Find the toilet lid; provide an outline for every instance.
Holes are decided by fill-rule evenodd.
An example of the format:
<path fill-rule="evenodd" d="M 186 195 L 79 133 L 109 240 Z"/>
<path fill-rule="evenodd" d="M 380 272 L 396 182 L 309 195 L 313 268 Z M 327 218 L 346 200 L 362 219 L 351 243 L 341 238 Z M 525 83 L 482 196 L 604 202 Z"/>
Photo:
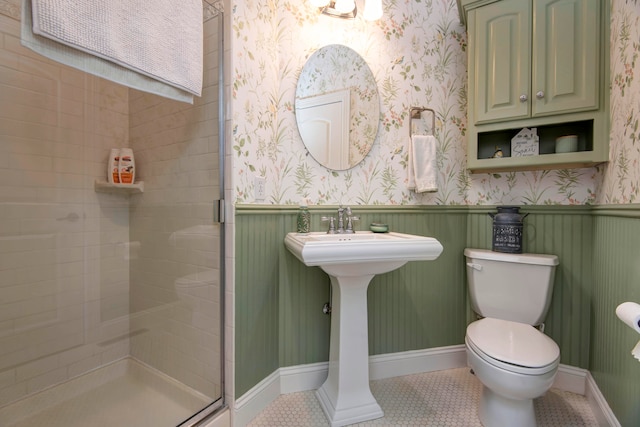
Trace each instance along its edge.
<path fill-rule="evenodd" d="M 470 324 L 467 329 L 467 337 L 476 348 L 491 358 L 514 365 L 531 368 L 539 368 L 552 364 L 558 360 L 560 353 L 558 346 L 552 339 L 535 328 L 527 324 L 492 318 L 484 318 Z"/>

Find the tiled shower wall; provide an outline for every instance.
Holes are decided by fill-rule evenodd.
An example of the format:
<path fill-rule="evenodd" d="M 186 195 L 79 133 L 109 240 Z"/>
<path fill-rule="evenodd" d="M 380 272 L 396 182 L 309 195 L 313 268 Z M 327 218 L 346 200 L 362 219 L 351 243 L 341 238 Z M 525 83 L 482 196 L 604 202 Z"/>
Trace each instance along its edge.
<path fill-rule="evenodd" d="M 125 88 L 57 64 L 31 52 L 20 45 L 19 9 L 12 2 L 0 1 L 0 406 L 124 356 L 129 352 L 128 339 L 122 338 L 128 333 L 129 289 L 128 261 L 126 256 L 129 228 L 128 202 L 120 196 L 94 192 L 94 180 L 105 178 L 108 148 L 124 146 L 128 139 L 128 94 Z"/>

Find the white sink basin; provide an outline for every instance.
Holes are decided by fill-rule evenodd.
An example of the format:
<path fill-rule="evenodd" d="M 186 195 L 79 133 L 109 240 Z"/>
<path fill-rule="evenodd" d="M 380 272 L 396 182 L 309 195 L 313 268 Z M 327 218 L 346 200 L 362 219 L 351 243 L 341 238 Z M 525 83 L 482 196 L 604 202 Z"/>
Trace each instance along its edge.
<path fill-rule="evenodd" d="M 285 239 L 285 246 L 302 262 L 308 266 L 319 266 L 328 273 L 336 275 L 373 274 L 379 274 L 394 270 L 409 261 L 420 261 L 436 259 L 443 250 L 442 245 L 434 238 L 393 232 L 385 233 L 375 233 L 363 231 L 352 234 L 328 234 L 324 232 L 315 232 L 307 234 L 288 233 Z M 366 263 L 366 271 L 361 270 Z"/>
<path fill-rule="evenodd" d="M 321 405 L 332 427 L 343 426 L 382 417 L 383 411 L 371 393 L 369 385 L 367 314 L 367 288 L 373 276 L 397 269 L 409 261 L 435 260 L 444 248 L 435 238 L 391 232 L 386 233 L 358 232 L 354 234 L 327 234 L 322 231 L 307 234 L 289 233 L 285 238 L 285 246 L 306 266 L 319 266 L 330 276 L 332 288 L 332 301 L 329 366 L 328 378 L 316 393 Z"/>

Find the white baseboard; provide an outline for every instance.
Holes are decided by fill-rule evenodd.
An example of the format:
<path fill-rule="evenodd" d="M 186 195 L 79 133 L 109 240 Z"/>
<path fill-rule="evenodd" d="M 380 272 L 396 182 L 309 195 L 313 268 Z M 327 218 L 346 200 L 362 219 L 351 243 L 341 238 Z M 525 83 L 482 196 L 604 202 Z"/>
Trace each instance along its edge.
<path fill-rule="evenodd" d="M 279 368 L 233 403 L 234 410 L 233 423 L 234 427 L 244 427 L 280 395 L 303 391 L 314 390 L 320 387 L 328 375 L 328 362 L 322 362 L 313 364 Z M 374 380 L 393 377 L 462 367 L 466 366 L 466 356 L 464 344 L 431 349 L 411 351 L 381 355 L 370 356 L 370 379 Z"/>
<path fill-rule="evenodd" d="M 327 377 L 328 373 L 328 362 L 321 362 L 319 363 L 281 368 L 279 370 L 280 374 L 281 394 L 285 394 L 316 389 L 320 387 Z"/>
<path fill-rule="evenodd" d="M 276 370 L 233 403 L 233 413 L 232 420 L 233 426 L 239 426 L 244 427 L 261 412 L 281 394 L 280 377 L 279 370 Z"/>
<path fill-rule="evenodd" d="M 376 380 L 420 373 L 459 368 L 466 366 L 466 352 L 464 344 L 430 349 L 410 351 L 380 355 L 370 356 L 370 380 Z"/>
<path fill-rule="evenodd" d="M 560 364 L 558 371 L 552 387 L 585 396 L 597 420 L 599 426 L 610 427 L 621 427 L 617 419 L 599 389 L 591 374 L 588 370 Z"/>
<path fill-rule="evenodd" d="M 586 379 L 586 384 L 585 395 L 596 417 L 599 426 L 616 427 L 621 427 L 621 425 L 615 416 L 604 397 L 600 391 L 595 381 L 590 372 L 587 372 Z"/>
<path fill-rule="evenodd" d="M 586 380 L 588 372 L 587 370 L 567 365 L 560 364 L 552 387 L 560 390 L 574 393 L 582 395 L 585 395 L 586 385 Z"/>
<path fill-rule="evenodd" d="M 236 401 L 234 407 L 233 427 L 244 427 L 272 402 L 282 394 L 298 392 L 318 389 L 327 377 L 328 371 L 328 362 L 281 368 L 275 371 Z M 370 380 L 376 380 L 414 374 L 466 367 L 466 352 L 464 344 L 430 349 L 370 356 Z M 621 427 L 593 379 L 587 370 L 566 365 L 560 365 L 553 386 L 558 389 L 586 396 L 601 426 Z"/>

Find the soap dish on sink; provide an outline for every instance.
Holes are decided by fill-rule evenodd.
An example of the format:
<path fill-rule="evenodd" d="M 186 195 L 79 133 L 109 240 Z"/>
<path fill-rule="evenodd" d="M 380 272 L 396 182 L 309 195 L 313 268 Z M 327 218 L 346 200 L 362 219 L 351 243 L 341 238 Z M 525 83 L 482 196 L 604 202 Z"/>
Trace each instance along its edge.
<path fill-rule="evenodd" d="M 370 226 L 370 230 L 375 233 L 386 233 L 390 230 L 387 224 L 377 223 L 371 223 Z"/>

